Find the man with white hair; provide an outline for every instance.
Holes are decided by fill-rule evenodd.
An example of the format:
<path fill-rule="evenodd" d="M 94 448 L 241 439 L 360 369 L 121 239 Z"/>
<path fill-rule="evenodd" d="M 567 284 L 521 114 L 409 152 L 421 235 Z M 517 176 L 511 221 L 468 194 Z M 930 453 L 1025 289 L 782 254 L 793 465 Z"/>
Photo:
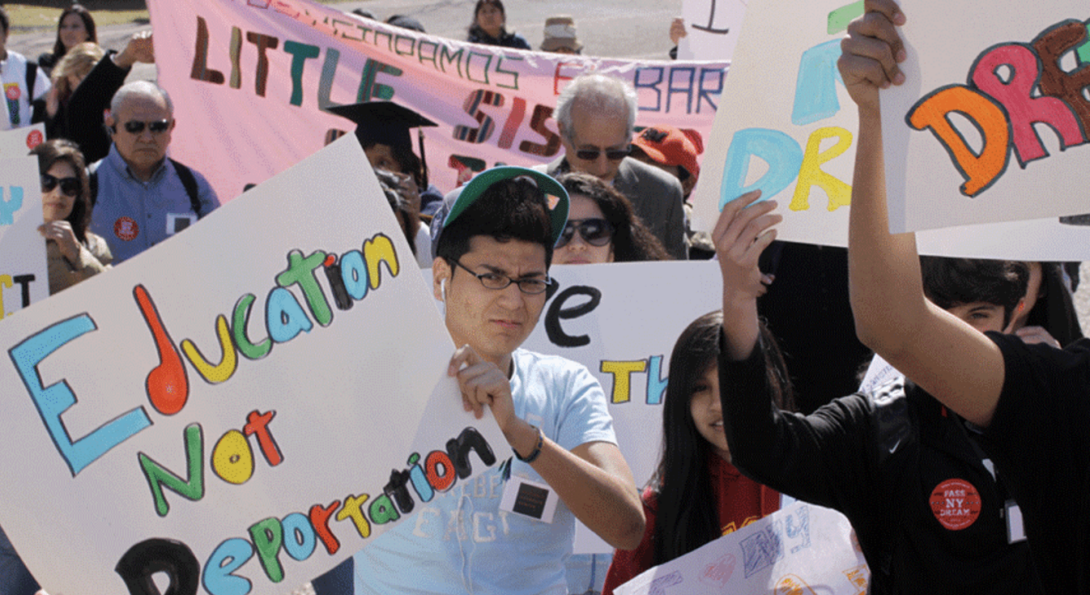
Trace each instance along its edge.
<path fill-rule="evenodd" d="M 658 169 L 628 157 L 638 107 L 636 91 L 630 84 L 618 78 L 600 74 L 586 74 L 573 79 L 563 90 L 558 98 L 555 116 L 565 154 L 552 163 L 537 168 L 553 176 L 572 171 L 589 173 L 612 185 L 632 202 L 635 212 L 675 259 L 686 259 L 682 189 L 678 179 Z"/>
<path fill-rule="evenodd" d="M 105 120 L 113 141 L 108 156 L 91 165 L 93 210 L 90 230 L 106 239 L 116 263 L 127 259 L 174 235 L 218 207 L 221 203 L 203 175 L 165 156 L 175 124 L 172 103 L 166 91 L 150 81 L 138 81 L 122 86 L 113 97 L 109 116 Z"/>

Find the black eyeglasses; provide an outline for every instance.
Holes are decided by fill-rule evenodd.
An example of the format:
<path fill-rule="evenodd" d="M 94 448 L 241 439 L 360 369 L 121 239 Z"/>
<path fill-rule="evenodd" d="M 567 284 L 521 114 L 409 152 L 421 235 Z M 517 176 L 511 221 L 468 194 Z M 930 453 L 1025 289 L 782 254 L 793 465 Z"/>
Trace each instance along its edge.
<path fill-rule="evenodd" d="M 134 120 L 126 122 L 123 126 L 126 131 L 131 134 L 139 134 L 143 132 L 146 127 L 153 134 L 158 134 L 167 130 L 171 124 L 169 118 L 160 120 L 147 122 Z"/>
<path fill-rule="evenodd" d="M 627 145 L 623 148 L 613 149 L 601 149 L 597 148 L 589 149 L 580 149 L 576 151 L 576 155 L 579 159 L 589 161 L 597 160 L 600 154 L 604 152 L 608 160 L 615 161 L 620 161 L 631 153 L 631 145 Z"/>
<path fill-rule="evenodd" d="M 544 293 L 554 281 L 550 277 L 515 279 L 497 272 L 477 273 L 465 266 L 455 259 L 450 259 L 456 266 L 460 267 L 478 279 L 485 288 L 496 290 L 503 290 L 513 283 L 517 285 L 522 293 L 532 295 Z"/>
<path fill-rule="evenodd" d="M 47 173 L 41 174 L 40 181 L 42 192 L 50 192 L 59 185 L 62 193 L 67 196 L 74 197 L 80 193 L 81 188 L 81 184 L 78 178 L 72 177 L 58 178 Z"/>
<path fill-rule="evenodd" d="M 611 241 L 614 230 L 610 223 L 606 220 L 601 218 L 591 218 L 579 220 L 568 220 L 556 244 L 556 249 L 565 246 L 572 240 L 577 230 L 584 241 L 593 246 L 603 247 Z"/>

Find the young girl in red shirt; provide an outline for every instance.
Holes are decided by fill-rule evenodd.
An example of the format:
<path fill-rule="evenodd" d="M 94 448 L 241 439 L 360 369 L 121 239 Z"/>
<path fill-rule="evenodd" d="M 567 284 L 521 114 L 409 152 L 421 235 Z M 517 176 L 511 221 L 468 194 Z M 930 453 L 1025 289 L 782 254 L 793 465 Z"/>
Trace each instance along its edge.
<path fill-rule="evenodd" d="M 730 462 L 730 454 L 723 431 L 717 360 L 722 326 L 722 313 L 717 311 L 698 318 L 683 331 L 672 352 L 663 411 L 663 451 L 657 471 L 642 496 L 647 523 L 643 540 L 635 550 L 617 550 L 606 578 L 602 595 L 611 595 L 614 589 L 647 570 L 686 554 L 723 535 L 730 533 L 779 509 L 780 494 L 743 476 Z M 782 357 L 775 347 L 776 342 L 762 325 L 763 343 L 773 354 L 767 361 L 778 362 L 768 370 L 770 381 L 784 388 L 777 391 L 789 404 L 791 399 Z"/>

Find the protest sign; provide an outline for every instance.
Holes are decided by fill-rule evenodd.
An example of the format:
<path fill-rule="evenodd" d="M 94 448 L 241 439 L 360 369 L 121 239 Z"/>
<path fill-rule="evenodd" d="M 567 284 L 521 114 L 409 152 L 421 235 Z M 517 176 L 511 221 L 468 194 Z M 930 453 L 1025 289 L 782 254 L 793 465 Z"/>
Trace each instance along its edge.
<path fill-rule="evenodd" d="M 0 159 L 0 320 L 36 301 L 46 298 L 49 294 L 46 251 L 46 242 L 37 230 L 43 223 L 43 215 L 38 167 L 36 157 L 21 157 L 9 159 Z M 0 144 L 8 137 L 0 136 Z"/>
<path fill-rule="evenodd" d="M 29 126 L 0 132 L 0 159 L 23 157 L 32 149 L 45 140 L 44 123 L 39 123 Z"/>
<path fill-rule="evenodd" d="M 796 503 L 708 544 L 684 556 L 645 572 L 615 590 L 616 595 L 671 595 L 675 593 L 694 595 L 728 593 L 746 595 L 821 593 L 829 595 L 859 595 L 866 592 L 869 571 L 846 518 L 838 512 L 803 502 Z"/>
<path fill-rule="evenodd" d="M 172 95 L 179 124 L 173 134 L 173 155 L 203 173 L 221 196 L 235 196 L 246 183 L 259 182 L 319 149 L 331 137 L 356 128 L 350 121 L 321 111 L 330 106 L 390 99 L 440 124 L 427 131 L 426 155 L 432 182 L 446 192 L 470 174 L 496 164 L 529 165 L 555 160 L 562 147 L 552 116 L 557 94 L 570 79 L 587 70 L 612 73 L 634 83 L 639 92 L 638 126 L 661 123 L 708 132 L 725 78 L 726 63 L 653 61 L 639 62 L 523 51 L 453 41 L 366 20 L 305 0 L 152 0 L 148 3 L 154 30 L 159 79 Z"/>
<path fill-rule="evenodd" d="M 662 404 L 667 381 L 670 354 L 679 335 L 695 318 L 721 307 L 721 276 L 716 262 L 659 262 L 556 266 L 549 271 L 560 285 L 546 305 L 541 321 L 523 346 L 533 351 L 559 355 L 583 364 L 598 378 L 606 394 L 620 449 L 633 473 L 637 486 L 644 486 L 654 473 L 661 450 Z M 581 525 L 576 536 L 576 553 L 611 553 L 613 549 Z"/>
<path fill-rule="evenodd" d="M 906 46 L 906 84 L 882 93 L 883 137 L 892 232 L 981 223 L 1090 213 L 1085 189 L 1090 182 L 1090 106 L 1084 90 L 1090 80 L 1090 37 L 1087 33 L 1087 3 L 1061 0 L 1036 5 L 1007 0 L 989 4 L 986 16 L 975 6 L 963 3 L 925 2 L 907 7 L 908 21 L 901 31 Z"/>
<path fill-rule="evenodd" d="M 752 0 L 747 8 L 745 24 L 735 54 L 703 164 L 701 178 L 693 193 L 694 227 L 711 230 L 723 205 L 747 191 L 760 188 L 763 199 L 776 199 L 783 218 L 778 237 L 784 240 L 838 246 L 846 246 L 857 123 L 856 111 L 837 70 L 841 39 L 850 20 L 863 14 L 862 3 L 831 0 L 800 3 L 783 0 Z M 917 234 L 920 253 L 937 255 L 1035 260 L 1090 260 L 1090 226 L 1073 221 L 1048 218 L 928 231 Z M 785 17 L 798 24 L 791 35 L 768 35 L 769 31 L 781 31 Z M 933 178 L 920 174 L 916 182 L 927 183 Z"/>
<path fill-rule="evenodd" d="M 743 22 L 747 0 L 684 0 L 682 4 L 682 13 L 685 23 L 687 35 L 681 39 L 678 45 L 678 58 L 687 60 L 691 59 L 704 60 L 731 60 Z"/>
<path fill-rule="evenodd" d="M 434 497 L 508 454 L 493 420 L 476 421 L 462 409 L 457 383 L 445 374 L 453 347 L 401 232 L 370 170 L 354 166 L 365 157 L 354 137 L 345 138 L 206 217 L 185 232 L 0 324 L 6 382 L 0 402 L 0 436 L 4 436 L 0 522 L 33 573 L 50 593 L 147 593 L 151 573 L 168 568 L 178 593 L 284 593 L 333 566 Z M 425 407 L 432 411 L 427 424 L 420 424 Z"/>

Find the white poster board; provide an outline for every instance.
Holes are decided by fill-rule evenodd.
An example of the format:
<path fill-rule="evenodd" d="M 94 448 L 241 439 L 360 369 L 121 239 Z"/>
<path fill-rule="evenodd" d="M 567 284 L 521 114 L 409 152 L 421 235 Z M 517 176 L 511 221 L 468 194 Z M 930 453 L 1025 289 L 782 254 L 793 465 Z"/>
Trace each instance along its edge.
<path fill-rule="evenodd" d="M 721 274 L 716 263 L 709 261 L 673 262 L 618 263 L 599 265 L 559 265 L 551 268 L 550 273 L 559 283 L 559 289 L 548 301 L 538 325 L 524 345 L 529 350 L 562 356 L 585 365 L 600 382 L 607 397 L 620 449 L 633 473 L 636 485 L 642 488 L 651 478 L 659 459 L 661 447 L 662 407 L 672 349 L 682 331 L 699 316 L 722 307 Z M 583 526 L 578 526 L 575 553 L 613 553 L 611 547 Z"/>
<path fill-rule="evenodd" d="M 803 502 L 796 503 L 670 562 L 647 571 L 613 591 L 618 595 L 709 595 L 727 593 L 734 595 L 799 594 L 860 595 L 866 592 L 869 571 L 846 518 L 838 512 Z"/>
<path fill-rule="evenodd" d="M 45 141 L 45 123 L 38 123 L 29 126 L 0 132 L 0 159 L 6 159 L 26 156 L 30 150 Z"/>
<path fill-rule="evenodd" d="M 858 122 L 855 107 L 842 84 L 836 64 L 840 54 L 840 42 L 849 21 L 863 13 L 862 3 L 827 0 L 800 3 L 789 0 L 750 0 L 745 23 L 726 83 L 693 198 L 695 228 L 711 231 L 723 205 L 750 189 L 762 189 L 762 199 L 775 199 L 785 220 L 778 227 L 781 240 L 845 247 Z M 921 254 L 1030 260 L 1090 260 L 1090 226 L 1052 218 L 978 225 L 918 233 L 918 246 Z M 769 34 L 781 31 L 785 21 L 794 24 L 791 35 Z M 1090 156 L 1090 149 L 1074 147 L 1067 153 Z M 1006 21 L 1008 14 L 989 9 L 988 13 Z M 915 183 L 929 183 L 932 176 L 916 176 Z M 1083 185 L 1069 181 L 1069 186 L 1076 194 Z M 945 10 L 948 3 L 935 2 L 935 10 Z M 1090 201 L 1083 197 L 1083 211 L 1090 211 Z M 1044 196 L 1039 190 L 1021 199 Z M 1085 161 L 1078 175 L 1088 175 Z"/>
<path fill-rule="evenodd" d="M 37 230 L 43 223 L 43 216 L 37 158 L 21 156 L 16 158 L 0 159 L 0 320 L 30 304 L 46 298 L 49 294 L 45 240 Z M 0 133 L 0 145 L 6 136 Z"/>
<path fill-rule="evenodd" d="M 904 65 L 906 84 L 881 94 L 891 229 L 895 232 L 970 224 L 1090 213 L 1090 202 L 1085 189 L 1090 183 L 1090 104 L 1084 92 L 1090 80 L 1090 39 L 1087 34 L 1087 4 L 1077 0 L 1058 0 L 1042 3 L 1004 1 L 990 3 L 985 12 L 977 5 L 936 1 L 913 3 L 906 8 L 907 22 L 901 31 L 908 57 Z"/>
<path fill-rule="evenodd" d="M 124 593 L 165 559 L 170 562 L 183 592 L 284 594 L 328 569 L 404 518 L 397 500 L 446 491 L 507 453 L 492 419 L 477 422 L 463 410 L 456 382 L 445 374 L 453 347 L 401 232 L 354 136 L 348 136 L 206 217 L 185 232 L 0 324 L 5 383 L 0 404 L 1 461 L 0 522 L 34 575 L 47 591 L 65 593 Z M 451 438 L 468 439 L 472 449 L 447 453 Z M 409 450 L 419 426 L 425 449 Z M 434 413 L 421 425 L 426 405 Z"/>
<path fill-rule="evenodd" d="M 748 0 L 684 0 L 682 4 L 682 16 L 685 22 L 687 35 L 680 40 L 678 47 L 678 58 L 684 60 L 731 60 L 743 22 Z"/>

